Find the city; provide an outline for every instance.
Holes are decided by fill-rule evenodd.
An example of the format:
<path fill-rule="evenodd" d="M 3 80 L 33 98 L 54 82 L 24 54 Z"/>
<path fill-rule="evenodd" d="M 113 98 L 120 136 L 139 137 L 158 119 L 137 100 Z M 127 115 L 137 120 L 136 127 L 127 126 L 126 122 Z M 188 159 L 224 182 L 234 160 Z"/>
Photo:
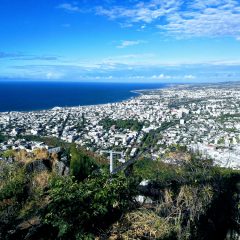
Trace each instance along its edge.
<path fill-rule="evenodd" d="M 28 112 L 8 112 L 0 113 L 0 133 L 4 136 L 8 136 L 7 140 L 0 143 L 0 151 L 6 151 L 10 149 L 31 151 L 37 148 L 49 148 L 41 142 L 29 142 L 24 140 L 24 136 L 56 137 L 68 143 L 75 143 L 99 154 L 107 150 L 122 151 L 125 159 L 128 160 L 138 155 L 147 157 L 153 160 L 160 159 L 166 162 L 174 163 L 174 159 L 169 159 L 165 154 L 169 146 L 184 146 L 191 152 L 200 154 L 204 158 L 213 159 L 215 165 L 236 169 L 240 169 L 240 83 L 223 83 L 222 84 L 182 85 L 171 86 L 162 89 L 144 90 L 137 90 L 138 96 L 122 102 L 109 104 L 61 108 L 57 107 L 49 110 Z"/>

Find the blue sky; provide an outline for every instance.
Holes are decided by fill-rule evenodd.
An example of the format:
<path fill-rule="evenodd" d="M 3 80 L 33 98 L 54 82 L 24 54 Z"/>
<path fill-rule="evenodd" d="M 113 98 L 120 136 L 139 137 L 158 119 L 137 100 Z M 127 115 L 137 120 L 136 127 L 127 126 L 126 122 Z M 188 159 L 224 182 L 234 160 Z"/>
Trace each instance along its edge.
<path fill-rule="evenodd" d="M 0 9 L 0 79 L 12 79 L 84 81 L 114 81 L 137 82 L 204 82 L 233 81 L 240 80 L 240 0 L 234 0 L 147 0 L 143 1 L 131 0 L 100 0 L 38 0 L 1 0 Z"/>

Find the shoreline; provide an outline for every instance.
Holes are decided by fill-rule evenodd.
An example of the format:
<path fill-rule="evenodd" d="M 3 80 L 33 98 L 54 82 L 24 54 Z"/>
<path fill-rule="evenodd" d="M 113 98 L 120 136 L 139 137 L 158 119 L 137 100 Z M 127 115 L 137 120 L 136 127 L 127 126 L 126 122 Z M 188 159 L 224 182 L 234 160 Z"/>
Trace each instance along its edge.
<path fill-rule="evenodd" d="M 69 108 L 87 107 L 90 107 L 104 105 L 120 103 L 126 101 L 127 101 L 136 97 L 138 96 L 136 95 L 137 96 L 132 96 L 128 98 L 118 101 L 112 102 L 91 104 L 78 105 L 70 106 L 54 106 L 50 108 L 39 109 L 31 110 L 14 110 L 4 111 L 0 111 L 0 114 L 13 112 L 14 113 L 23 113 L 34 112 L 49 111 L 54 110 L 54 108 L 64 109 Z M 133 93 L 140 95 L 140 93 L 134 92 Z M 130 92 L 132 92 L 131 90 Z"/>
<path fill-rule="evenodd" d="M 165 89 L 170 86 L 167 84 L 160 88 L 159 87 L 148 89 L 141 89 L 131 90 L 128 92 L 135 94 L 135 96 L 132 96 L 122 100 L 110 102 L 104 103 L 88 104 L 69 106 L 55 106 L 48 108 L 39 109 L 29 110 L 17 110 L 1 111 L 0 109 L 0 114 L 9 113 L 22 113 L 37 112 L 46 111 L 50 111 L 54 110 L 54 108 L 64 109 L 69 108 L 86 107 L 100 106 L 103 105 L 122 103 L 123 102 L 128 101 L 144 94 L 140 92 L 143 91 L 149 91 L 163 89 Z"/>

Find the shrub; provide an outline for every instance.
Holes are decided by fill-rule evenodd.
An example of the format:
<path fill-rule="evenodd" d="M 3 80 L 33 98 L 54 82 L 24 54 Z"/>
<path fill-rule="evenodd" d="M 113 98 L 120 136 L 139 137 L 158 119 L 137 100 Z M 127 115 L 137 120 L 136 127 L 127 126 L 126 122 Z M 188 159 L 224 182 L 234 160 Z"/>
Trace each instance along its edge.
<path fill-rule="evenodd" d="M 77 148 L 75 144 L 73 144 L 70 149 L 71 158 L 70 165 L 70 169 L 71 175 L 75 177 L 77 180 L 81 181 L 88 177 L 93 171 L 93 170 L 97 169 L 97 165 L 94 159 L 94 158 L 91 157 L 84 152 L 78 149 Z"/>
<path fill-rule="evenodd" d="M 113 221 L 122 211 L 126 211 L 130 205 L 129 204 L 135 191 L 132 191 L 131 182 L 122 176 L 116 176 L 112 178 L 108 175 L 104 174 L 94 178 L 87 179 L 83 182 L 77 182 L 71 177 L 58 177 L 52 180 L 49 192 L 50 202 L 43 214 L 43 216 L 45 223 L 49 224 L 58 230 L 58 237 L 62 239 L 77 239 L 76 235 L 80 240 L 80 236 L 88 236 L 95 233 L 98 229 L 107 227 L 109 221 Z"/>

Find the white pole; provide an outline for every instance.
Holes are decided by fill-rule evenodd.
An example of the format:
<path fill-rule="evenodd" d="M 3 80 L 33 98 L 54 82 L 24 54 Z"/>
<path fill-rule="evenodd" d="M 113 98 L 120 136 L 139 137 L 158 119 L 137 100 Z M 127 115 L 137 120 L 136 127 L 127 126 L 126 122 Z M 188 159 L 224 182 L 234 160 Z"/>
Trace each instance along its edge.
<path fill-rule="evenodd" d="M 110 151 L 110 173 L 114 172 L 113 171 L 113 153 L 114 152 Z"/>

